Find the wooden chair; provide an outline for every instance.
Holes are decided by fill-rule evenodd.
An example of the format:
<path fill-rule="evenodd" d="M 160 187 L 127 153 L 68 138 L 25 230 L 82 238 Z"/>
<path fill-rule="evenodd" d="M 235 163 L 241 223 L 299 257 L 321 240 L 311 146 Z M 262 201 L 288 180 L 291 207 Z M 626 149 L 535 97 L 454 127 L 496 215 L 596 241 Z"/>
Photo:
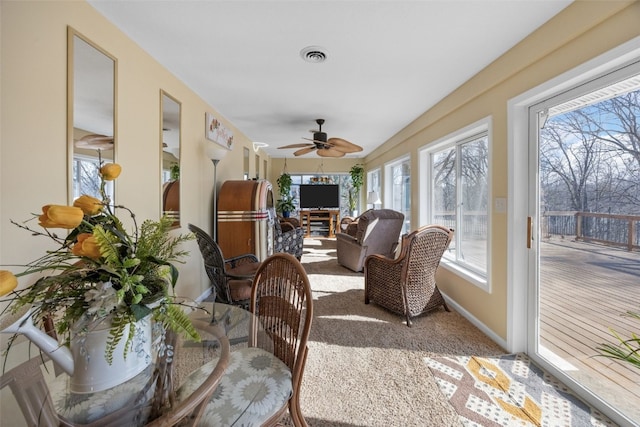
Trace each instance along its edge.
<path fill-rule="evenodd" d="M 202 425 L 219 426 L 238 425 L 276 426 L 288 409 L 294 426 L 307 426 L 300 407 L 300 390 L 308 349 L 307 345 L 313 314 L 313 304 L 310 284 L 304 268 L 292 254 L 279 253 L 271 256 L 263 262 L 253 281 L 251 304 L 251 310 L 254 315 L 251 330 L 249 347 L 232 352 L 229 366 L 235 367 L 226 372 L 200 421 Z M 238 401 L 240 396 L 245 399 L 243 404 Z"/>
<path fill-rule="evenodd" d="M 206 273 L 212 284 L 215 301 L 227 304 L 238 305 L 248 310 L 251 296 L 251 278 L 247 279 L 236 279 L 229 277 L 226 273 L 227 269 L 234 268 L 242 264 L 251 263 L 259 263 L 257 256 L 253 254 L 245 254 L 225 259 L 219 246 L 207 232 L 192 224 L 188 225 L 189 230 L 195 234 L 203 259 Z"/>
<path fill-rule="evenodd" d="M 371 255 L 365 259 L 365 305 L 372 300 L 377 304 L 393 312 L 406 316 L 407 325 L 411 326 L 411 318 L 441 306 L 449 310 L 436 284 L 435 275 L 442 256 L 452 240 L 454 231 L 438 225 L 431 225 L 422 227 L 403 237 L 401 253 L 397 259 L 393 259 L 378 255 Z"/>
<path fill-rule="evenodd" d="M 0 390 L 7 386 L 9 386 L 28 426 L 52 426 L 59 425 L 60 421 L 57 415 L 43 374 L 41 365 L 47 360 L 44 356 L 38 355 L 15 367 L 0 376 Z"/>

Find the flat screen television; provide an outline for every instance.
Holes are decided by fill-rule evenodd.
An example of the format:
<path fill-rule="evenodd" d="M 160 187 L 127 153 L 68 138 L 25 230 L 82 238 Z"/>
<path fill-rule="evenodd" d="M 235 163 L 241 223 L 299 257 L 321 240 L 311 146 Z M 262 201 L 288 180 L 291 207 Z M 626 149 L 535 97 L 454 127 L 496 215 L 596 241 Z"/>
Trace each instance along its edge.
<path fill-rule="evenodd" d="M 314 209 L 337 208 L 340 206 L 339 200 L 339 185 L 329 184 L 314 185 L 302 184 L 300 187 L 300 208 L 305 209 Z"/>

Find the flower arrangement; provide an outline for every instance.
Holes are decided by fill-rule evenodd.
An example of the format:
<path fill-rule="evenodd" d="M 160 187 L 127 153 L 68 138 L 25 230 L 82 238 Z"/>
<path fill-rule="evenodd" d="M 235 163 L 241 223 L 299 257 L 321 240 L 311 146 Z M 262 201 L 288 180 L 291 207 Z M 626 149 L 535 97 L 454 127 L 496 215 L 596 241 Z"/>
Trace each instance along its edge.
<path fill-rule="evenodd" d="M 23 223 L 11 222 L 21 228 L 30 231 L 32 235 L 48 237 L 59 245 L 59 249 L 47 251 L 44 255 L 24 266 L 22 272 L 15 274 L 7 270 L 0 270 L 0 296 L 10 295 L 2 302 L 9 302 L 3 313 L 8 310 L 15 312 L 25 305 L 32 305 L 34 320 L 49 316 L 56 320 L 56 331 L 63 335 L 79 325 L 88 325 L 108 319 L 111 323 L 106 358 L 111 361 L 113 352 L 127 328 L 134 328 L 134 322 L 150 315 L 165 327 L 199 340 L 197 332 L 177 302 L 174 292 L 179 272 L 173 264 L 188 253 L 179 248 L 184 241 L 191 239 L 192 235 L 171 236 L 169 232 L 173 223 L 172 219 L 164 217 L 157 221 L 146 220 L 138 227 L 134 213 L 124 206 L 111 205 L 105 190 L 105 183 L 116 179 L 121 173 L 120 164 L 100 162 L 100 192 L 102 200 L 84 194 L 73 202 L 73 206 L 47 205 L 42 208 L 42 214 L 37 217 L 43 231 L 34 230 Z M 134 224 L 133 234 L 128 234 L 116 213 L 116 209 L 128 212 Z M 18 277 L 35 273 L 41 274 L 34 284 L 17 291 Z M 60 237 L 51 230 L 57 228 L 70 230 L 66 237 Z M 134 335 L 130 329 L 129 338 Z"/>

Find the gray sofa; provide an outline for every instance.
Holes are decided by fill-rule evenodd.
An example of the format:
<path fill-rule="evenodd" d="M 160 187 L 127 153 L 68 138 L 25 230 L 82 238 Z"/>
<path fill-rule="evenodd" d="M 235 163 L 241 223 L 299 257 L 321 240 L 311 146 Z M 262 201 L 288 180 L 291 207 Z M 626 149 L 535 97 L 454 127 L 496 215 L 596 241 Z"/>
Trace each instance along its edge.
<path fill-rule="evenodd" d="M 336 234 L 337 246 L 337 259 L 338 263 L 354 271 L 359 272 L 363 270 L 364 261 L 367 256 L 373 254 L 378 254 L 388 257 L 394 257 L 394 253 L 398 244 L 404 220 L 404 214 L 390 209 L 372 209 L 363 213 L 349 224 L 344 231 Z"/>

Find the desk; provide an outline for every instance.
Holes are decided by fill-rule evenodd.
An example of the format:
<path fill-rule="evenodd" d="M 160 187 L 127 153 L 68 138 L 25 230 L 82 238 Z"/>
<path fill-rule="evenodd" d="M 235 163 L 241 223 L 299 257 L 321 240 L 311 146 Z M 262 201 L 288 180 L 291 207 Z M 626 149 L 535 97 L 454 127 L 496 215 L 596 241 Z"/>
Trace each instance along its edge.
<path fill-rule="evenodd" d="M 191 416 L 201 402 L 206 402 L 215 390 L 230 360 L 230 341 L 234 343 L 234 349 L 247 347 L 252 314 L 236 306 L 208 302 L 201 305 L 206 310 L 195 310 L 189 316 L 203 339 L 199 343 L 178 338 L 175 348 L 160 346 L 161 327 L 154 330 L 158 335 L 154 339 L 159 350 L 157 354 L 167 354 L 171 357 L 157 361 L 139 375 L 120 385 L 98 393 L 74 394 L 68 390 L 69 377 L 65 374 L 54 376 L 51 362 L 46 362 L 50 373 L 46 379 L 53 406 L 62 420 L 62 424 L 70 426 L 97 423 L 102 427 L 111 426 L 158 426 L 173 425 L 178 411 L 178 419 Z M 175 390 L 175 402 L 169 413 L 151 422 L 154 399 L 160 393 L 163 399 Z M 166 367 L 158 378 L 169 379 L 165 387 L 157 387 L 158 381 L 154 374 L 158 374 L 156 367 Z M 211 313 L 215 308 L 215 321 L 211 322 Z M 165 404 L 168 398 L 159 402 Z M 28 341 L 21 344 L 28 346 Z"/>
<path fill-rule="evenodd" d="M 340 222 L 340 213 L 339 209 L 326 209 L 322 210 L 300 210 L 300 225 L 304 228 L 306 223 L 306 232 L 305 237 L 310 237 L 310 225 L 312 221 L 329 221 L 329 226 L 328 237 L 335 237 L 336 231 L 336 227 L 338 227 Z"/>

